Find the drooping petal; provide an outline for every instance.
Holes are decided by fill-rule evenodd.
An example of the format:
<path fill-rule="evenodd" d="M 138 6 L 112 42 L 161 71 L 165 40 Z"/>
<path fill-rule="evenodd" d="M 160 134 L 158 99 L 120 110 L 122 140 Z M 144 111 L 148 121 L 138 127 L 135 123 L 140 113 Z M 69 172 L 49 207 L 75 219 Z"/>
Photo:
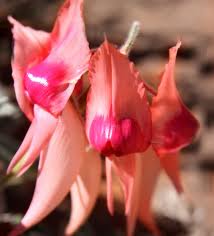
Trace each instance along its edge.
<path fill-rule="evenodd" d="M 126 214 L 128 212 L 130 208 L 130 204 L 132 193 L 133 186 L 134 180 L 135 170 L 136 160 L 136 156 L 135 154 L 131 154 L 121 157 L 111 156 L 109 160 L 109 162 L 111 161 L 112 168 L 115 172 L 116 174 L 119 178 L 124 195 L 125 206 L 125 210 Z"/>
<path fill-rule="evenodd" d="M 33 136 L 35 128 L 35 122 L 31 122 L 33 123 L 31 124 L 27 133 L 25 136 L 24 140 L 23 141 L 18 150 L 10 162 L 10 163 L 7 170 L 7 174 L 9 174 L 18 163 L 24 156 L 28 149 L 32 141 Z"/>
<path fill-rule="evenodd" d="M 162 167 L 172 182 L 178 193 L 179 193 L 183 192 L 183 188 L 181 183 L 179 167 L 179 154 L 177 153 L 168 153 L 170 154 L 165 154 L 160 156 L 160 162 Z"/>
<path fill-rule="evenodd" d="M 140 188 L 140 194 L 139 192 L 140 197 L 139 212 L 139 218 L 151 232 L 155 235 L 160 235 L 159 231 L 156 225 L 154 217 L 152 211 L 151 207 L 152 203 L 152 198 L 158 178 L 161 169 L 160 162 L 152 148 L 150 147 L 147 151 L 141 154 L 141 171 L 142 175 L 139 188 Z"/>
<path fill-rule="evenodd" d="M 189 144 L 196 133 L 198 129 L 199 125 L 197 121 L 184 104 L 183 104 L 176 88 L 174 77 L 175 60 L 176 60 L 177 51 L 181 44 L 179 41 L 176 46 L 170 49 L 169 56 L 169 63 L 165 66 L 165 70 L 162 77 L 158 90 L 158 94 L 153 99 L 151 108 L 152 116 L 152 123 L 153 127 L 152 134 L 152 140 L 153 146 L 156 151 L 159 155 L 162 154 L 171 152 L 173 153 L 179 151 L 183 147 Z"/>
<path fill-rule="evenodd" d="M 12 75 L 14 79 L 14 86 L 17 100 L 20 107 L 27 117 L 32 120 L 33 116 L 32 108 L 30 102 L 27 97 L 24 90 L 24 85 L 23 81 L 26 70 L 30 67 L 38 63 L 46 56 L 49 49 L 49 41 L 50 37 L 49 34 L 43 31 L 37 31 L 29 27 L 24 26 L 17 21 L 11 17 L 8 17 L 9 22 L 13 25 L 13 31 L 12 29 L 14 41 L 14 53 L 12 63 Z"/>
<path fill-rule="evenodd" d="M 136 222 L 138 218 L 141 198 L 142 197 L 140 193 L 141 189 L 139 188 L 141 184 L 143 176 L 142 174 L 141 165 L 142 160 L 141 156 L 140 156 L 136 154 L 135 161 L 135 169 L 133 177 L 131 189 L 129 189 L 130 193 L 128 194 L 130 195 L 129 198 L 130 198 L 127 206 L 126 205 L 127 224 L 127 234 L 128 236 L 132 236 L 134 233 L 136 225 Z"/>
<path fill-rule="evenodd" d="M 107 156 L 114 154 L 118 156 L 146 150 L 149 144 L 151 137 L 151 121 L 150 112 L 143 83 L 138 77 L 138 74 L 135 70 L 133 65 L 126 56 L 122 54 L 112 45 L 106 41 L 105 41 L 92 57 L 89 67 L 89 76 L 91 84 L 91 89 L 89 93 L 87 104 L 86 129 L 87 134 L 90 141 L 93 146 Z"/>
<path fill-rule="evenodd" d="M 25 230 L 36 224 L 46 216 L 61 202 L 69 191 L 78 174 L 79 173 L 82 161 L 86 154 L 86 150 L 87 140 L 84 133 L 84 128 L 80 119 L 75 110 L 71 104 L 68 103 L 58 122 L 57 127 L 51 139 L 47 148 L 44 152 L 45 157 L 42 158 L 42 165 L 40 165 L 40 171 L 37 180 L 33 198 L 30 206 L 21 223 Z"/>
<path fill-rule="evenodd" d="M 112 183 L 113 185 L 112 178 L 112 173 L 113 169 L 112 171 L 113 166 L 112 165 L 112 161 L 108 158 L 106 158 L 105 162 L 106 178 L 106 182 L 107 194 L 106 199 L 107 197 L 107 207 L 110 214 L 112 215 L 114 214 L 114 210 L 113 195 L 112 186 L 113 188 Z"/>
<path fill-rule="evenodd" d="M 142 174 L 141 182 L 140 205 L 139 210 L 140 208 L 139 218 L 145 225 L 148 229 L 152 231 L 154 235 L 160 235 L 159 229 L 157 227 L 151 209 L 152 202 L 152 198 L 155 188 L 159 175 L 160 171 L 164 171 L 168 176 L 174 185 L 178 193 L 182 192 L 182 187 L 179 173 L 179 169 L 178 154 L 166 154 L 158 158 L 157 155 L 150 147 L 146 152 L 142 154 L 141 170 Z"/>
<path fill-rule="evenodd" d="M 21 161 L 20 165 L 17 170 L 16 174 L 20 175 L 24 173 L 34 162 L 43 148 L 47 145 L 57 125 L 58 120 L 49 113 L 44 110 L 38 106 L 34 105 L 34 118 L 22 144 L 17 152 L 13 158 L 8 168 L 8 173 L 13 170 L 14 167 Z"/>
<path fill-rule="evenodd" d="M 112 167 L 119 178 L 122 188 L 124 194 L 125 206 L 125 212 L 127 219 L 127 234 L 128 236 L 132 236 L 134 232 L 136 224 L 137 219 L 139 214 L 139 207 L 141 195 L 140 196 L 141 189 L 140 189 L 142 178 L 141 164 L 142 158 L 137 154 L 134 154 L 130 155 L 124 156 L 121 158 L 115 157 L 111 157 L 111 160 L 108 161 L 109 162 L 111 161 Z M 107 192 L 109 191 L 107 188 Z M 111 186 L 106 186 L 109 187 Z"/>
<path fill-rule="evenodd" d="M 121 158 L 115 157 L 111 157 L 110 161 L 113 169 L 120 180 L 124 194 L 125 204 L 125 211 L 127 218 L 127 230 L 128 236 L 132 236 L 135 229 L 136 221 L 138 218 L 144 223 L 146 227 L 154 233 L 154 235 L 160 235 L 159 231 L 155 223 L 151 208 L 152 195 L 153 195 L 156 184 L 161 168 L 160 161 L 151 147 L 147 151 L 141 154 L 136 154 L 125 156 Z"/>
<path fill-rule="evenodd" d="M 89 151 L 85 156 L 80 172 L 80 173 L 71 188 L 71 213 L 69 223 L 66 229 L 66 235 L 72 235 L 84 222 L 91 212 L 95 204 L 99 191 L 101 176 L 101 160 L 99 154 L 92 151 Z"/>

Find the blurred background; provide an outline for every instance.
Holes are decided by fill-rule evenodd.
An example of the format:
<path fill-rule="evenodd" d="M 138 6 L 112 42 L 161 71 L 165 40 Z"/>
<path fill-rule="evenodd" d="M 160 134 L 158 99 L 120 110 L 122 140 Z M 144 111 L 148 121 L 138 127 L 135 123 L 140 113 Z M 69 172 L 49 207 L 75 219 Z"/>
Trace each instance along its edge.
<path fill-rule="evenodd" d="M 137 65 L 145 80 L 155 80 L 162 70 L 168 59 L 168 49 L 176 43 L 177 39 L 181 39 L 183 43 L 178 55 L 176 70 L 176 79 L 179 90 L 186 104 L 194 113 L 200 121 L 201 129 L 194 143 L 183 151 L 181 158 L 181 173 L 185 191 L 185 196 L 181 198 L 178 197 L 166 176 L 162 175 L 158 183 L 157 190 L 154 197 L 153 206 L 158 224 L 165 236 L 214 236 L 214 230 L 214 84 L 214 16 L 213 12 L 214 6 L 213 0 L 85 0 L 85 8 L 84 12 L 88 39 L 92 48 L 98 47 L 104 38 L 104 32 L 111 42 L 118 45 L 122 45 L 133 20 L 139 20 L 142 24 L 142 30 L 133 48 L 130 57 Z M 19 146 L 28 128 L 29 124 L 17 106 L 13 88 L 10 63 L 12 51 L 12 40 L 11 29 L 6 16 L 11 15 L 26 25 L 39 29 L 50 31 L 58 9 L 62 2 L 61 0 L 0 0 L 0 236 L 6 236 L 12 225 L 18 222 L 29 205 L 33 192 L 36 174 L 36 168 L 32 168 L 25 176 L 19 179 L 5 177 L 5 171 L 11 158 Z M 101 193 L 91 217 L 76 235 L 92 236 L 96 235 L 109 236 L 125 236 L 125 219 L 123 213 L 121 196 L 116 189 L 117 211 L 113 218 L 108 214 L 105 201 L 105 182 L 102 182 Z M 61 236 L 69 216 L 70 202 L 67 198 L 49 217 L 24 235 L 29 236 Z M 142 225 L 138 224 L 135 235 L 151 235 Z"/>

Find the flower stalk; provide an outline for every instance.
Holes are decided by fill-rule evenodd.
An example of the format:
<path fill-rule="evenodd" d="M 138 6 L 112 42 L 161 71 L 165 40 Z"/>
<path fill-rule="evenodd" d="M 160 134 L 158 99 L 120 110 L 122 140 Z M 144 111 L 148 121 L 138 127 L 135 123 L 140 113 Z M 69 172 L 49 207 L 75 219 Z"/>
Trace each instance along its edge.
<path fill-rule="evenodd" d="M 134 21 L 132 24 L 132 25 L 129 32 L 126 40 L 122 46 L 121 45 L 120 51 L 122 54 L 129 55 L 130 52 L 140 32 L 140 22 L 138 21 Z"/>

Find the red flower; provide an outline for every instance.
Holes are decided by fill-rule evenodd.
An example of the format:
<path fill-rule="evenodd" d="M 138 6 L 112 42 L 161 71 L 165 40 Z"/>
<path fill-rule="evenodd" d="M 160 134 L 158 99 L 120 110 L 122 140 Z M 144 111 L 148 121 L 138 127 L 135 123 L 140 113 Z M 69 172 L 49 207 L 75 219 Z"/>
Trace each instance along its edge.
<path fill-rule="evenodd" d="M 150 208 L 151 204 L 151 199 L 160 170 L 164 169 L 172 181 L 178 192 L 182 191 L 179 175 L 178 151 L 183 147 L 189 144 L 197 131 L 199 126 L 197 121 L 181 101 L 175 85 L 174 76 L 174 68 L 177 51 L 180 46 L 180 41 L 175 47 L 170 49 L 170 56 L 169 63 L 167 64 L 159 85 L 157 95 L 153 97 L 151 105 L 147 102 L 147 93 L 148 87 L 143 81 L 134 67 L 129 61 L 127 57 L 119 52 L 114 46 L 105 41 L 93 56 L 90 62 L 89 71 L 89 76 L 91 84 L 91 88 L 89 94 L 87 107 L 86 126 L 87 135 L 92 146 L 107 157 L 106 162 L 107 187 L 108 189 L 107 200 L 109 211 L 113 214 L 113 199 L 111 187 L 112 183 L 111 175 L 113 169 L 118 175 L 124 191 L 125 203 L 125 213 L 127 216 L 127 232 L 129 236 L 133 234 L 137 217 L 141 219 L 148 228 L 156 235 L 160 234 L 158 229 L 155 224 Z"/>
<path fill-rule="evenodd" d="M 165 67 L 165 70 L 158 88 L 158 94 L 153 98 L 151 107 L 153 128 L 152 135 L 152 144 L 156 152 L 160 155 L 167 153 L 173 153 L 178 151 L 182 148 L 190 144 L 194 136 L 197 131 L 199 126 L 198 122 L 183 103 L 180 97 L 176 88 L 174 77 L 174 70 L 177 51 L 182 43 L 178 42 L 176 46 L 170 49 L 169 62 Z"/>
<path fill-rule="evenodd" d="M 139 75 L 135 69 L 133 64 L 129 62 L 128 58 L 120 53 L 114 46 L 105 41 L 93 56 L 90 62 L 89 73 L 89 78 L 91 83 L 91 87 L 89 94 L 87 107 L 86 128 L 87 135 L 92 145 L 104 155 L 109 156 L 113 154 L 119 156 L 131 153 L 145 151 L 150 144 L 151 138 L 151 116 L 144 86 L 142 81 L 140 80 Z"/>

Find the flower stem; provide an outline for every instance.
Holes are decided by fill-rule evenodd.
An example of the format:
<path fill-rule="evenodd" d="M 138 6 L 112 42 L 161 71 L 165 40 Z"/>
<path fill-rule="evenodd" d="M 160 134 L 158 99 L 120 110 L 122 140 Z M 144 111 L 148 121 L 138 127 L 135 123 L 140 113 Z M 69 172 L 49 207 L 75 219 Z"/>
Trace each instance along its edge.
<path fill-rule="evenodd" d="M 134 42 L 135 44 L 136 39 L 139 34 L 140 30 L 140 22 L 138 21 L 134 21 L 132 24 L 132 25 L 128 34 L 127 38 L 125 42 L 121 47 L 120 50 L 121 53 L 127 55 L 130 53 L 131 47 L 132 49 Z"/>
<path fill-rule="evenodd" d="M 138 35 L 139 35 L 140 29 L 140 22 L 138 21 L 134 21 L 131 27 L 126 40 L 122 46 L 121 45 L 120 51 L 121 53 L 126 55 L 128 56 L 135 42 Z M 154 96 L 158 95 L 157 94 L 157 90 L 156 92 L 151 86 L 144 82 L 144 86 L 147 91 Z"/>

